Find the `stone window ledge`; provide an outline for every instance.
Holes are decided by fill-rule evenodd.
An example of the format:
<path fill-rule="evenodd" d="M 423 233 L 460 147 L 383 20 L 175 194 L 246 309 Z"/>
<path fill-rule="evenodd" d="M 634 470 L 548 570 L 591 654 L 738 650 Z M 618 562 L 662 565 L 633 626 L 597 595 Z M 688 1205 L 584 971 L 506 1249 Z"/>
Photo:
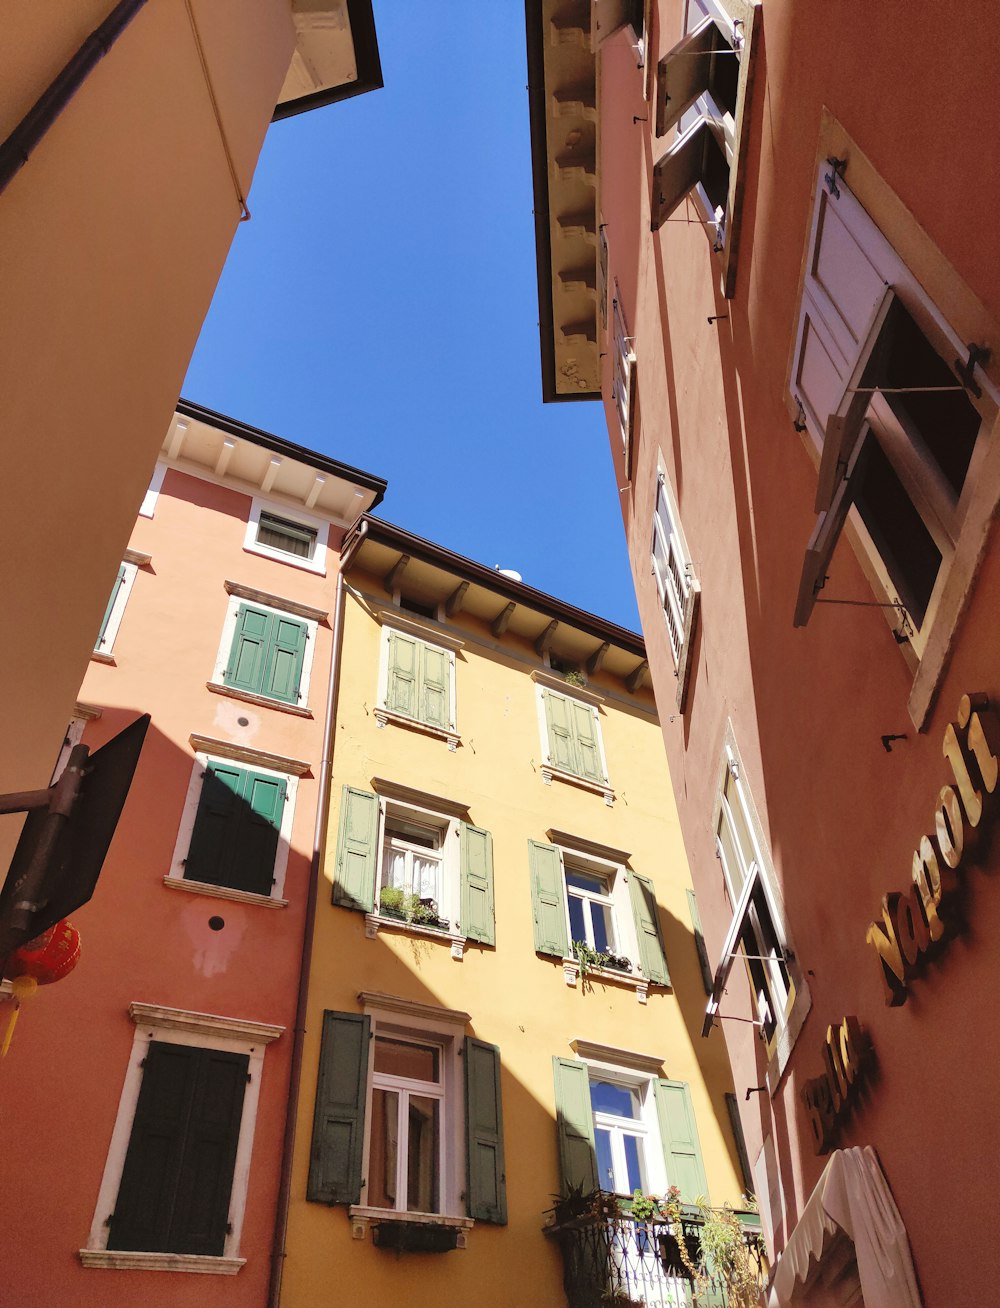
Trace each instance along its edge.
<path fill-rule="evenodd" d="M 356 1240 L 366 1240 L 370 1226 L 382 1223 L 402 1223 L 454 1228 L 458 1230 L 457 1249 L 467 1249 L 467 1234 L 475 1225 L 474 1218 L 413 1212 L 403 1212 L 356 1205 L 352 1205 L 347 1209 L 352 1228 L 352 1238 Z"/>
<path fill-rule="evenodd" d="M 460 735 L 454 730 L 440 728 L 383 707 L 379 707 L 374 710 L 374 714 L 378 728 L 383 728 L 389 723 L 411 729 L 446 741 L 450 752 L 454 752 L 461 741 Z"/>
<path fill-rule="evenodd" d="M 242 903 L 273 908 L 284 908 L 288 906 L 288 900 L 240 890 L 235 888 L 211 884 L 174 876 L 166 875 L 163 880 L 165 887 Z"/>
<path fill-rule="evenodd" d="M 627 973 L 612 969 L 587 967 L 586 982 L 592 978 L 603 983 L 611 983 L 635 990 L 637 999 L 640 1004 L 646 1004 L 650 984 L 647 978 L 631 973 Z M 571 957 L 563 957 L 562 961 L 565 983 L 576 988 L 581 971 L 579 961 Z"/>
<path fill-rule="evenodd" d="M 83 1267 L 123 1270 L 167 1271 L 234 1276 L 245 1265 L 246 1259 L 235 1257 L 221 1257 L 191 1254 L 151 1253 L 116 1250 L 102 1250 L 80 1249 L 79 1254 Z"/>
<path fill-rule="evenodd" d="M 376 938 L 380 930 L 393 931 L 450 944 L 452 958 L 462 962 L 466 941 L 463 936 L 445 930 L 373 913 L 367 913 L 365 917 L 365 936 L 370 939 Z"/>
<path fill-rule="evenodd" d="M 603 796 L 606 806 L 612 806 L 615 798 L 614 791 L 605 783 L 599 783 L 556 767 L 550 764 L 543 764 L 541 768 L 542 779 L 547 786 L 555 780 L 578 787 Z"/>
<path fill-rule="evenodd" d="M 309 708 L 291 704 L 287 702 L 237 688 L 228 686 L 219 682 L 209 681 L 205 684 L 211 692 L 263 707 L 305 718 L 313 718 L 313 713 Z"/>

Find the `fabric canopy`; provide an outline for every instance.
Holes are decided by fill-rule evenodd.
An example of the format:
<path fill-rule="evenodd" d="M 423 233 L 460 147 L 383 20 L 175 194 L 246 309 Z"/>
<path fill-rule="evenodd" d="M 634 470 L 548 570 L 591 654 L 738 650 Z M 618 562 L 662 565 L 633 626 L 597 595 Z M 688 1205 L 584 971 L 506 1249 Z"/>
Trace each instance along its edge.
<path fill-rule="evenodd" d="M 813 1267 L 822 1257 L 826 1240 L 842 1230 L 854 1243 L 865 1308 L 922 1308 L 905 1228 L 873 1149 L 855 1147 L 833 1153 L 801 1215 L 776 1266 L 767 1308 L 783 1308 L 795 1302 L 794 1293 L 805 1284 Z"/>

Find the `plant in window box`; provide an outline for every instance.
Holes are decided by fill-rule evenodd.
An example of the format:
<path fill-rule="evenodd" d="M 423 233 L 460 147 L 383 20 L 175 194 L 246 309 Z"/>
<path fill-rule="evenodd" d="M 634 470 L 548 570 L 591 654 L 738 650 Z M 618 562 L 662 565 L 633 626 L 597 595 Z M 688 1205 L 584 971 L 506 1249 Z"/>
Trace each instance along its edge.
<path fill-rule="evenodd" d="M 646 1308 L 646 1303 L 644 1299 L 633 1299 L 626 1290 L 620 1287 L 604 1290 L 601 1295 L 601 1302 L 611 1308 Z"/>
<path fill-rule="evenodd" d="M 383 887 L 380 893 L 379 902 L 379 910 L 381 915 L 399 919 L 406 920 L 406 914 L 404 906 L 404 901 L 407 896 L 403 890 L 397 887 Z"/>
<path fill-rule="evenodd" d="M 581 671 L 571 669 L 564 673 L 564 680 L 569 686 L 584 687 L 587 683 L 584 675 Z"/>
<path fill-rule="evenodd" d="M 596 950 L 585 941 L 576 939 L 572 941 L 571 950 L 579 965 L 581 979 L 585 981 L 590 971 L 604 967 L 611 956 L 605 952 Z"/>
<path fill-rule="evenodd" d="M 606 953 L 604 956 L 604 961 L 602 965 L 606 968 L 627 973 L 631 973 L 633 969 L 631 960 L 624 956 L 617 955 L 612 953 Z"/>

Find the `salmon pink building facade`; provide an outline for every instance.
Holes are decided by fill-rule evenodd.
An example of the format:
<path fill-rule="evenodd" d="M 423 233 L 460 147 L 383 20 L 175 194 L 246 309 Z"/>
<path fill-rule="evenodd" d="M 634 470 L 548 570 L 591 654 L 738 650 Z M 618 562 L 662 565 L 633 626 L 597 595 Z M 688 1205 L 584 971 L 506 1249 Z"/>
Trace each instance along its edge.
<path fill-rule="evenodd" d="M 98 747 L 143 712 L 152 720 L 131 791 L 93 902 L 73 917 L 84 942 L 74 974 L 25 1005 L 0 1081 L 4 1168 L 4 1223 L 19 1236 L 4 1274 L 4 1301 L 183 1305 L 264 1303 L 270 1279 L 305 924 L 326 744 L 340 544 L 346 528 L 382 497 L 384 481 L 183 401 L 174 418 L 107 606 L 67 739 Z"/>
<path fill-rule="evenodd" d="M 978 47 L 975 7 L 809 6 L 778 0 L 530 1 L 526 4 L 545 398 L 603 400 L 657 705 L 713 971 L 704 1032 L 728 1047 L 763 1221 L 776 1259 L 769 1304 L 973 1305 L 994 1299 L 1000 1256 L 990 1243 L 965 1256 L 969 1229 L 992 1210 L 992 1176 L 982 1157 L 1000 1106 L 986 1053 L 996 1042 L 997 838 L 1000 564 L 995 522 L 1000 486 L 1000 277 L 992 244 L 971 229 L 968 196 L 986 213 L 997 205 L 996 102 Z M 942 95 L 927 92 L 940 69 L 950 70 Z M 968 105 L 986 106 L 970 131 Z"/>

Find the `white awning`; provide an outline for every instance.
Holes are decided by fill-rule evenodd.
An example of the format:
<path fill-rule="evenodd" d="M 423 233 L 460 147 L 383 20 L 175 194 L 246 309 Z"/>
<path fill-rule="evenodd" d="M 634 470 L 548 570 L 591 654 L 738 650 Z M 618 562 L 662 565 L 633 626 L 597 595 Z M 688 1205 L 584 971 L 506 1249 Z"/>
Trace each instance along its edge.
<path fill-rule="evenodd" d="M 803 1288 L 816 1264 L 821 1260 L 828 1238 L 842 1230 L 854 1243 L 865 1308 L 922 1308 L 906 1231 L 873 1148 L 853 1148 L 833 1153 L 801 1215 L 776 1266 L 767 1308 L 784 1308 L 796 1302 L 795 1294 Z"/>

